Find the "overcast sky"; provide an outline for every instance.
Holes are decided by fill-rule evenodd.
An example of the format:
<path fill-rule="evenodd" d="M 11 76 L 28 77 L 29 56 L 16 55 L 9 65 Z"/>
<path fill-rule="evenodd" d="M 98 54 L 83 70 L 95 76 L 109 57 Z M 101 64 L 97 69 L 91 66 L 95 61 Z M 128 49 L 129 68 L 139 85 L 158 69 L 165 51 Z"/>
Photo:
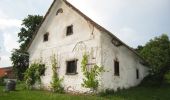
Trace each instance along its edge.
<path fill-rule="evenodd" d="M 96 22 L 110 31 L 124 42 L 130 46 L 135 48 L 139 45 L 143 45 L 147 42 L 152 38 L 156 36 L 158 36 L 164 33 L 168 34 L 170 37 L 170 0 L 67 0 L 80 10 L 95 21 Z M 18 48 L 18 46 L 17 39 L 18 41 L 17 33 L 18 33 L 21 26 L 22 19 L 26 17 L 29 14 L 34 14 L 45 15 L 45 14 L 53 0 L 0 0 L 0 56 L 1 58 L 0 63 L 0 67 L 6 67 L 11 65 L 11 62 L 9 58 L 11 56 L 11 52 L 13 48 Z"/>

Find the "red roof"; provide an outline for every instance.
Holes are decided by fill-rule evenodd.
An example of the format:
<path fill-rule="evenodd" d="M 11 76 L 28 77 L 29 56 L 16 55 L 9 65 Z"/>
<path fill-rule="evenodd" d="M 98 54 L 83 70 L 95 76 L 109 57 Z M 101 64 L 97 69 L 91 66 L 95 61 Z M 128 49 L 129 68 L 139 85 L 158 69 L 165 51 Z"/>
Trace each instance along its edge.
<path fill-rule="evenodd" d="M 9 75 L 12 73 L 13 73 L 13 68 L 11 67 L 7 67 L 5 68 L 0 68 L 0 77 L 2 77 L 6 75 L 8 76 Z"/>
<path fill-rule="evenodd" d="M 6 71 L 4 70 L 6 69 L 0 68 L 0 77 L 6 76 L 5 75 Z"/>

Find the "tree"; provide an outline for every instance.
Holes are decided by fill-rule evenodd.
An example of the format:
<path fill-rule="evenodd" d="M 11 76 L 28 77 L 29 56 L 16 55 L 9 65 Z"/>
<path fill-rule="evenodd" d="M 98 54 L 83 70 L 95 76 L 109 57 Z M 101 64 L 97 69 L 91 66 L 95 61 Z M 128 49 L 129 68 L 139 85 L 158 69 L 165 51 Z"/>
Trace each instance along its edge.
<path fill-rule="evenodd" d="M 28 53 L 27 52 L 20 49 L 15 49 L 12 54 L 11 59 L 13 66 L 14 71 L 16 75 L 19 80 L 23 80 L 24 76 L 24 73 L 28 67 L 29 57 Z"/>
<path fill-rule="evenodd" d="M 140 45 L 134 50 L 139 53 L 141 52 L 141 51 L 144 47 Z"/>
<path fill-rule="evenodd" d="M 149 64 L 151 71 L 151 75 L 155 76 L 157 81 L 161 82 L 162 81 L 163 81 L 164 76 L 170 69 L 170 41 L 167 35 L 165 34 L 164 34 L 159 37 L 155 37 L 155 38 L 150 40 L 144 47 L 138 47 L 138 49 L 137 49 L 139 53 Z"/>
<path fill-rule="evenodd" d="M 19 33 L 18 34 L 19 39 L 18 42 L 20 43 L 20 47 L 19 49 L 15 49 L 12 53 L 11 59 L 13 66 L 13 68 L 17 77 L 19 80 L 23 80 L 24 76 L 24 72 L 25 72 L 29 65 L 28 62 L 29 64 L 29 55 L 26 50 L 26 49 L 28 45 L 32 39 L 33 38 L 33 34 L 35 33 L 43 18 L 42 16 L 36 15 L 27 15 L 29 16 L 25 18 L 22 23 L 22 26 Z"/>
<path fill-rule="evenodd" d="M 19 41 L 17 42 L 21 43 L 20 48 L 21 49 L 23 50 L 26 49 L 26 48 L 32 39 L 33 35 L 41 22 L 43 18 L 42 16 L 36 15 L 28 15 L 28 17 L 23 20 L 22 25 L 24 27 L 21 28 L 19 34 L 18 32 Z"/>

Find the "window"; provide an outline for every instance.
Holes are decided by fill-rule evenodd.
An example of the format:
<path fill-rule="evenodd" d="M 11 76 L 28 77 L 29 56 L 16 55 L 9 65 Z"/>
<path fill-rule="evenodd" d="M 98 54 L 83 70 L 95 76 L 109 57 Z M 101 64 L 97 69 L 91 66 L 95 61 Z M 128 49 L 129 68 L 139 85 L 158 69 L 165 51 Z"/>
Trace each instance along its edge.
<path fill-rule="evenodd" d="M 136 69 L 136 79 L 139 79 L 139 69 Z"/>
<path fill-rule="evenodd" d="M 45 69 L 45 64 L 40 64 L 41 67 L 40 74 L 41 75 L 45 76 L 45 72 L 46 68 Z"/>
<path fill-rule="evenodd" d="M 120 75 L 119 72 L 119 62 L 118 61 L 114 61 L 114 74 L 115 76 L 119 76 Z"/>
<path fill-rule="evenodd" d="M 71 60 L 73 61 L 68 61 L 66 62 L 67 66 L 66 74 L 77 74 L 77 60 Z"/>
<path fill-rule="evenodd" d="M 67 27 L 66 36 L 72 35 L 73 33 L 73 25 L 71 25 Z"/>
<path fill-rule="evenodd" d="M 48 34 L 48 32 L 45 34 L 44 35 L 43 41 L 45 42 L 48 41 L 49 32 Z"/>

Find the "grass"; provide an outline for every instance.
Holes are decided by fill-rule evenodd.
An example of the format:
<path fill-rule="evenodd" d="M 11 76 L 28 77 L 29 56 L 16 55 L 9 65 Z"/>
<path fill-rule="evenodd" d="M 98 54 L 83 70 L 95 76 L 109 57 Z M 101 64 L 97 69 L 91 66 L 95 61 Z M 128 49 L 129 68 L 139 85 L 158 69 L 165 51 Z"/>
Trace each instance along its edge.
<path fill-rule="evenodd" d="M 120 99 L 116 99 L 118 100 L 170 100 L 170 86 L 169 86 L 165 85 L 167 86 L 155 87 L 144 87 L 140 86 L 140 87 L 131 88 L 131 89 L 118 92 L 113 95 L 106 95 L 105 98 L 112 99 L 116 98 L 115 97 Z"/>
<path fill-rule="evenodd" d="M 2 86 L 0 86 L 0 100 L 108 100 L 102 97 L 92 96 L 83 95 L 79 95 L 63 94 L 59 94 L 46 91 L 32 90 L 33 91 L 23 89 L 18 86 L 17 87 L 16 91 L 7 92 L 3 92 L 4 87 Z"/>
<path fill-rule="evenodd" d="M 3 92 L 3 88 L 5 87 L 0 86 L 0 100 L 170 100 L 170 85 L 163 85 L 165 86 L 157 87 L 145 87 L 141 86 L 133 88 L 126 90 L 125 90 L 110 94 L 107 94 L 103 96 L 96 95 L 96 96 L 79 95 L 61 94 L 53 93 L 45 91 L 41 91 L 35 90 L 31 91 L 27 90 L 24 90 L 19 87 L 18 86 L 16 91 L 8 92 Z"/>

